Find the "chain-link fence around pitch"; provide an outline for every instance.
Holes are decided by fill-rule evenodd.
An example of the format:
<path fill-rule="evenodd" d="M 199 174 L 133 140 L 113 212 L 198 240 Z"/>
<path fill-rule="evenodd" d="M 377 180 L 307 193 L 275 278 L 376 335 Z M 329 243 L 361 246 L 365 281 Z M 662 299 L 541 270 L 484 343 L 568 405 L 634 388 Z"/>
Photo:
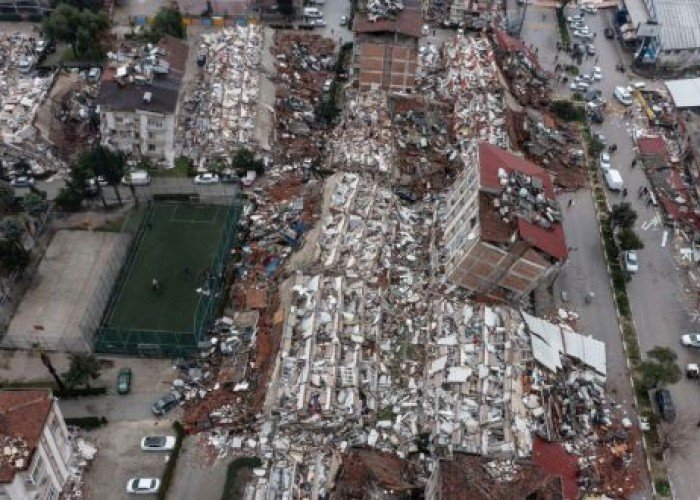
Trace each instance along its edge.
<path fill-rule="evenodd" d="M 204 339 L 222 298 L 229 258 L 236 239 L 241 204 L 237 201 L 228 206 L 162 202 L 153 203 L 147 209 L 133 239 L 131 250 L 113 291 L 101 326 L 97 332 L 95 346 L 96 352 L 150 356 L 174 357 L 192 354 Z"/>

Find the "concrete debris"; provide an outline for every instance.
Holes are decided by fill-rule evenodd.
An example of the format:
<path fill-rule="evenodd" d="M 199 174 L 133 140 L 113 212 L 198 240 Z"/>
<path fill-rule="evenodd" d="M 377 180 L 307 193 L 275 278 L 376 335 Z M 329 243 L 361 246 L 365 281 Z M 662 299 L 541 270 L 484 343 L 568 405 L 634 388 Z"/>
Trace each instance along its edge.
<path fill-rule="evenodd" d="M 68 465 L 69 475 L 69 480 L 63 492 L 64 497 L 69 500 L 77 500 L 85 498 L 83 477 L 97 453 L 97 447 L 82 435 L 82 431 L 77 428 L 70 428 L 69 440 L 73 451 L 71 455 L 71 460 Z"/>
<path fill-rule="evenodd" d="M 188 89 L 181 103 L 182 109 L 177 129 L 183 154 L 202 164 L 206 157 L 222 156 L 228 157 L 235 146 L 250 146 L 258 142 L 255 134 L 256 122 L 259 112 L 259 90 L 269 84 L 266 77 L 262 72 L 261 63 L 264 43 L 263 28 L 257 25 L 251 24 L 246 26 L 237 26 L 203 34 L 200 39 L 199 56 L 202 66 L 194 88 Z"/>

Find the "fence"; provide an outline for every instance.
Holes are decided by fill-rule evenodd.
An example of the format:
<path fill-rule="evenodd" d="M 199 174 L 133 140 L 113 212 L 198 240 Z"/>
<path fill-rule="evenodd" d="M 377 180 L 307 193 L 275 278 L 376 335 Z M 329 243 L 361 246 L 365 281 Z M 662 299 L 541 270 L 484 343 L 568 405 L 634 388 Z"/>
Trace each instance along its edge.
<path fill-rule="evenodd" d="M 107 327 L 107 321 L 119 298 L 127 278 L 129 270 L 138 253 L 139 245 L 145 232 L 152 207 L 147 210 L 137 229 L 130 251 L 120 277 L 114 288 L 102 320 L 102 325 L 96 332 L 95 351 L 114 354 L 126 354 L 151 357 L 177 357 L 192 355 L 204 339 L 207 331 L 210 327 L 221 301 L 231 249 L 236 241 L 238 222 L 243 207 L 238 199 L 229 204 L 215 256 L 210 267 L 210 278 L 204 286 L 194 313 L 192 331 L 145 330 Z"/>

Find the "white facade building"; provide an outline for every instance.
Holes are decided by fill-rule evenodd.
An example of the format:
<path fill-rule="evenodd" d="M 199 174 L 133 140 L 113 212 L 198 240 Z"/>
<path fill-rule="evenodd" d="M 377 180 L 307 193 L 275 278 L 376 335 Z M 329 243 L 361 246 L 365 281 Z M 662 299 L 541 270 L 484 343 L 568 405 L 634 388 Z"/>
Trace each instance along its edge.
<path fill-rule="evenodd" d="M 0 460 L 0 500 L 57 500 L 61 493 L 69 477 L 69 467 L 72 451 L 65 422 L 56 401 L 47 390 L 28 390 L 26 391 L 8 391 L 0 393 L 0 445 L 13 450 L 11 455 L 3 454 Z"/>

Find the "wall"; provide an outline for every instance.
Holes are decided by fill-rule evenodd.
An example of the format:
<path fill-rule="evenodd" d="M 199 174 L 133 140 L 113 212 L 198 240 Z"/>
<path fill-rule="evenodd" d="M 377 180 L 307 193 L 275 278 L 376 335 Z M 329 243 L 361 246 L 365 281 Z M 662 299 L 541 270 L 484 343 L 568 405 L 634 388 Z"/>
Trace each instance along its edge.
<path fill-rule="evenodd" d="M 102 144 L 129 154 L 140 155 L 150 158 L 157 163 L 173 167 L 175 158 L 174 147 L 174 136 L 175 122 L 174 115 L 166 115 L 140 110 L 132 112 L 114 112 L 106 110 L 101 113 L 101 124 Z M 153 149 L 148 147 L 153 145 Z"/>
<path fill-rule="evenodd" d="M 661 50 L 656 64 L 665 65 L 670 65 L 679 68 L 687 68 L 693 66 L 700 65 L 700 48 L 693 49 L 673 50 L 671 51 Z"/>

